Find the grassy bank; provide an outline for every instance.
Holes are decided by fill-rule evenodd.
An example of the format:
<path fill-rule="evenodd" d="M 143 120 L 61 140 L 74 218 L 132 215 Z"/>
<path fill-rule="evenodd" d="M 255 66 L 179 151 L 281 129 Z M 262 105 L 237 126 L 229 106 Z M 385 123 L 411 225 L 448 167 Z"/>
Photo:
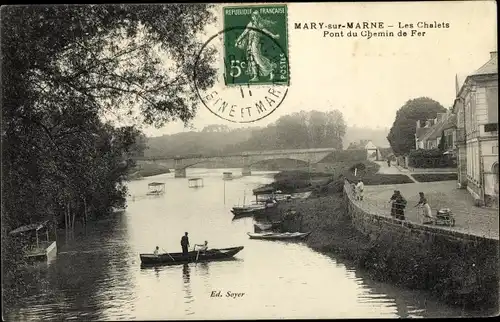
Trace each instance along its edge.
<path fill-rule="evenodd" d="M 323 195 L 342 191 L 344 179 L 354 183 L 361 177 L 365 185 L 376 185 L 393 184 L 414 183 L 408 176 L 400 174 L 389 175 L 377 173 L 380 167 L 378 164 L 369 161 L 355 162 L 345 162 L 337 162 L 328 164 L 328 172 L 322 172 L 303 170 L 283 171 L 274 175 L 274 182 L 254 190 L 254 191 L 276 190 L 280 190 L 285 193 L 289 193 L 307 191 L 313 191 L 315 195 Z"/>
<path fill-rule="evenodd" d="M 383 234 L 375 241 L 360 233 L 353 225 L 347 211 L 347 202 L 342 193 L 333 194 L 279 205 L 282 212 L 292 208 L 302 215 L 302 231 L 312 231 L 306 242 L 308 246 L 320 252 L 331 253 L 335 256 L 351 261 L 355 266 L 367 272 L 370 277 L 376 280 L 411 289 L 427 291 L 434 298 L 451 305 L 472 309 L 485 308 L 485 315 L 492 310 L 496 310 L 498 305 L 498 247 L 494 249 L 487 245 L 480 246 L 484 253 L 479 253 L 462 245 L 459 241 L 452 243 L 442 240 L 440 236 L 434 237 L 434 241 L 427 245 L 420 245 L 402 242 L 402 237 L 390 233 Z"/>
<path fill-rule="evenodd" d="M 458 180 L 458 175 L 455 173 L 425 173 L 420 174 L 416 173 L 411 175 L 413 176 L 412 177 L 419 182 L 428 182 L 441 181 L 454 180 Z"/>
<path fill-rule="evenodd" d="M 142 164 L 139 164 L 131 170 L 129 176 L 128 174 L 129 180 L 139 180 L 145 177 L 153 176 L 171 172 L 170 169 L 162 165 L 153 163 L 146 163 Z"/>

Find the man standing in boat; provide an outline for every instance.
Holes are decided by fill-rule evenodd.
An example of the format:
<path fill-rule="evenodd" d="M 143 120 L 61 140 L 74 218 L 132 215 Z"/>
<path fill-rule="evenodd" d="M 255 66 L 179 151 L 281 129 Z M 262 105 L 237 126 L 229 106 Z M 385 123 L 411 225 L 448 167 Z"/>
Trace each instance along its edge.
<path fill-rule="evenodd" d="M 186 231 L 184 236 L 182 236 L 181 241 L 182 251 L 183 255 L 187 255 L 189 251 L 189 249 L 188 251 L 190 244 L 189 246 L 188 231 L 187 233 Z"/>

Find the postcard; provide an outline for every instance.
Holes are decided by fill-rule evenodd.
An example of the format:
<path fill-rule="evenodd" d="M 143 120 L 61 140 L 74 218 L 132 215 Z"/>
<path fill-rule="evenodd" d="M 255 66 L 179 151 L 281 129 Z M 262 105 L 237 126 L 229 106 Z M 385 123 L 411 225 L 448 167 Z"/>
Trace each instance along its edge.
<path fill-rule="evenodd" d="M 1 7 L 2 99 L 2 316 L 5 321 L 73 320 L 92 321 L 141 320 L 224 320 L 469 317 L 497 316 L 499 309 L 499 224 L 497 15 L 495 1 L 417 1 L 409 2 L 291 2 L 65 5 L 14 5 Z"/>

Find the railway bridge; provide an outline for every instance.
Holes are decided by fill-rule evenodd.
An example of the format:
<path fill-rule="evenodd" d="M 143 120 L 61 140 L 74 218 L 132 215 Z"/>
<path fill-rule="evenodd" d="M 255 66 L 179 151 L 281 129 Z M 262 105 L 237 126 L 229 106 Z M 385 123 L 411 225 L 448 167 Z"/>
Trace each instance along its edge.
<path fill-rule="evenodd" d="M 145 157 L 135 158 L 136 161 L 149 162 L 153 162 L 161 164 L 171 169 L 175 169 L 175 178 L 186 178 L 186 169 L 194 165 L 205 162 L 231 162 L 235 164 L 239 164 L 242 168 L 242 175 L 246 176 L 251 175 L 251 166 L 256 163 L 267 160 L 278 159 L 287 159 L 298 160 L 310 163 L 314 163 L 318 162 L 324 158 L 329 154 L 337 150 L 333 148 L 317 148 L 313 149 L 295 149 L 245 152 L 223 155 L 213 155 L 209 156 L 199 155 L 174 156 L 156 157 Z"/>

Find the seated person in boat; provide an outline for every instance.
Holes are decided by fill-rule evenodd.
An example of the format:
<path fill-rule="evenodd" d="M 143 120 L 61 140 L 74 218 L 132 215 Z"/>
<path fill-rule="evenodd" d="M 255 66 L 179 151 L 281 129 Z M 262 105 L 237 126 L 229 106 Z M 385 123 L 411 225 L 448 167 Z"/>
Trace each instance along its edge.
<path fill-rule="evenodd" d="M 159 248 L 157 245 L 154 251 L 154 255 L 157 256 L 158 256 L 159 252 Z"/>
<path fill-rule="evenodd" d="M 206 241 L 205 240 L 204 244 L 196 244 L 194 245 L 195 251 L 197 246 L 198 246 L 198 251 L 203 252 L 207 251 L 208 247 L 208 242 Z"/>

